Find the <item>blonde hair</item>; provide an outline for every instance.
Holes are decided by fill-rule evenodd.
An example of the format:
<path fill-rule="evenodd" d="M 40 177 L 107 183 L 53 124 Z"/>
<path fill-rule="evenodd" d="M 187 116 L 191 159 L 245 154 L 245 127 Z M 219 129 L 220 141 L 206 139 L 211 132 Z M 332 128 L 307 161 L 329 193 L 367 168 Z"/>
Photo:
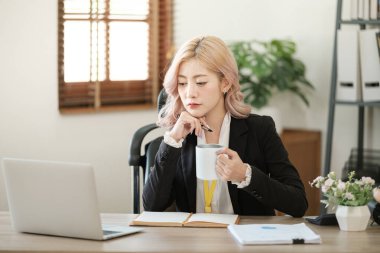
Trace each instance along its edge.
<path fill-rule="evenodd" d="M 222 40 L 214 36 L 202 36 L 193 38 L 182 45 L 174 57 L 171 64 L 166 73 L 163 84 L 165 90 L 167 94 L 167 98 L 165 106 L 160 110 L 157 123 L 159 126 L 171 128 L 175 123 L 179 114 L 185 109 L 179 96 L 178 89 L 177 80 L 180 64 L 186 61 L 194 58 L 202 63 L 205 67 L 219 75 L 221 79 L 225 79 L 230 86 L 230 87 L 225 96 L 225 108 L 235 118 L 247 118 L 251 110 L 249 105 L 243 103 L 243 95 L 240 88 L 237 64 L 230 50 Z"/>

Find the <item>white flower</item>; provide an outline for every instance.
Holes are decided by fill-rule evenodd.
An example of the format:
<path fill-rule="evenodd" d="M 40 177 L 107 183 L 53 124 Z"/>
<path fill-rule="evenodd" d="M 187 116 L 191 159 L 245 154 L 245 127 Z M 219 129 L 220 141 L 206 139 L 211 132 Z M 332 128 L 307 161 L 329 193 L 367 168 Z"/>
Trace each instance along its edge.
<path fill-rule="evenodd" d="M 314 179 L 312 183 L 314 184 L 323 180 L 325 178 L 321 176 L 318 176 L 318 177 Z"/>
<path fill-rule="evenodd" d="M 339 190 L 344 190 L 346 186 L 345 182 L 342 182 L 340 179 L 339 181 L 337 187 Z"/>
<path fill-rule="evenodd" d="M 241 68 L 240 70 L 240 74 L 244 76 L 249 76 L 253 73 L 252 72 L 250 68 Z"/>
<path fill-rule="evenodd" d="M 359 185 L 360 186 L 364 185 L 364 182 L 360 180 L 361 181 L 358 180 L 354 182 L 356 183 L 355 184 Z"/>
<path fill-rule="evenodd" d="M 375 180 L 374 180 L 370 177 L 362 177 L 361 180 L 364 184 L 373 185 L 375 184 Z"/>
<path fill-rule="evenodd" d="M 329 204 L 349 206 L 359 206 L 366 205 L 372 198 L 372 187 L 375 182 L 372 178 L 368 177 L 363 177 L 359 180 L 355 179 L 355 172 L 353 171 L 348 174 L 348 178 L 347 182 L 337 179 L 335 173 L 331 172 L 325 177 L 318 177 L 314 179 L 311 185 L 315 187 L 320 188 L 323 194 L 328 199 L 321 200 L 322 203 Z"/>
<path fill-rule="evenodd" d="M 330 178 L 335 178 L 336 176 L 334 171 L 333 171 L 329 173 L 328 176 Z"/>
<path fill-rule="evenodd" d="M 313 180 L 311 184 L 310 182 L 311 185 L 316 187 L 319 188 L 321 187 L 321 183 L 323 182 L 324 178 L 325 177 L 319 176 Z"/>
<path fill-rule="evenodd" d="M 333 185 L 334 181 L 333 179 L 329 178 L 324 182 L 324 184 L 325 186 L 330 187 Z"/>
<path fill-rule="evenodd" d="M 354 195 L 350 192 L 346 192 L 344 196 L 346 199 L 350 200 L 354 199 Z"/>

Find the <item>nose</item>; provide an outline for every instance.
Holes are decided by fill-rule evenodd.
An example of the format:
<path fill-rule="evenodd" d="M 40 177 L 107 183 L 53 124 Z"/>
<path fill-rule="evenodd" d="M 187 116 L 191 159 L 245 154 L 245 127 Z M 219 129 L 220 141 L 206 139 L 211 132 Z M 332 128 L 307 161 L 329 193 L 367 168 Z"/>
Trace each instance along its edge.
<path fill-rule="evenodd" d="M 197 87 L 195 83 L 191 82 L 189 82 L 189 85 L 188 83 L 186 93 L 187 97 L 192 98 L 196 97 L 197 95 Z"/>

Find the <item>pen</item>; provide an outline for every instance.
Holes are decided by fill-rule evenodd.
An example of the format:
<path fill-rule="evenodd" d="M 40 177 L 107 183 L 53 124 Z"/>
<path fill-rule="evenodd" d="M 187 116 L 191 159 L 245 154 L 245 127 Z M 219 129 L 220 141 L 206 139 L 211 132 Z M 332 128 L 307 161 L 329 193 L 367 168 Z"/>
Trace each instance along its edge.
<path fill-rule="evenodd" d="M 213 132 L 213 130 L 208 126 L 201 123 L 201 125 L 202 129 L 203 129 L 209 132 Z"/>

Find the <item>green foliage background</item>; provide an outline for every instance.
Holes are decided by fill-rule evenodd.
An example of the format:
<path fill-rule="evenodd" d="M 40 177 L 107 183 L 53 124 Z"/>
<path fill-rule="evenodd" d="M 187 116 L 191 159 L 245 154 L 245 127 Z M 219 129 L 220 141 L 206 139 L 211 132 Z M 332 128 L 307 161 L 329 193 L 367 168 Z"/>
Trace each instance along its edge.
<path fill-rule="evenodd" d="M 241 89 L 245 96 L 245 101 L 252 106 L 256 108 L 260 108 L 268 104 L 269 100 L 275 91 L 281 92 L 290 91 L 296 95 L 308 106 L 309 102 L 306 96 L 306 89 L 314 89 L 313 85 L 306 79 L 305 74 L 306 69 L 304 63 L 294 57 L 296 50 L 296 45 L 293 41 L 287 40 L 279 40 L 275 39 L 268 42 L 252 41 L 240 41 L 232 43 L 229 45 L 235 57 L 239 70 Z"/>

